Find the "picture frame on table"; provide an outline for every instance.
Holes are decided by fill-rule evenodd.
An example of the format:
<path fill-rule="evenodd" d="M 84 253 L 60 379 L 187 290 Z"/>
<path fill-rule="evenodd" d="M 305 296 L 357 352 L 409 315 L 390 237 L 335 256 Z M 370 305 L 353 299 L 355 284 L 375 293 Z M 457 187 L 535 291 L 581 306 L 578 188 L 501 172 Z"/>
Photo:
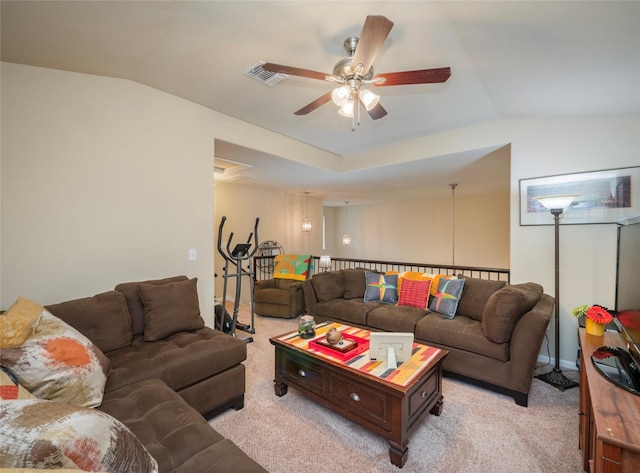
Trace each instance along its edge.
<path fill-rule="evenodd" d="M 622 219 L 640 213 L 640 166 L 623 168 L 522 179 L 519 180 L 520 202 L 520 225 L 554 225 L 553 215 L 535 198 L 546 196 L 565 195 L 577 195 L 575 199 L 563 212 L 560 219 L 560 224 L 596 224 L 615 223 Z"/>

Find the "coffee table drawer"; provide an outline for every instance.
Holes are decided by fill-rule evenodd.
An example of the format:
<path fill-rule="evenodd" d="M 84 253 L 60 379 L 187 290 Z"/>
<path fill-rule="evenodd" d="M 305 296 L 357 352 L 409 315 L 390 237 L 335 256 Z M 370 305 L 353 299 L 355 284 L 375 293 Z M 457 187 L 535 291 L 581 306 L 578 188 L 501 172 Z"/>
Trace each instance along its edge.
<path fill-rule="evenodd" d="M 423 382 L 415 387 L 409 395 L 408 411 L 410 419 L 415 416 L 420 415 L 424 409 L 440 398 L 441 394 L 440 391 L 439 376 L 438 372 L 431 376 L 427 376 Z"/>
<path fill-rule="evenodd" d="M 377 390 L 369 386 L 361 384 L 345 378 L 335 373 L 327 373 L 328 380 L 327 395 L 331 402 L 336 404 L 355 413 L 361 418 L 371 422 L 389 431 L 390 415 L 389 410 L 390 402 L 388 394 Z"/>
<path fill-rule="evenodd" d="M 282 377 L 291 381 L 293 385 L 300 386 L 321 393 L 323 389 L 323 370 L 318 364 L 314 363 L 306 358 L 298 357 L 287 357 L 283 359 L 280 373 Z"/>

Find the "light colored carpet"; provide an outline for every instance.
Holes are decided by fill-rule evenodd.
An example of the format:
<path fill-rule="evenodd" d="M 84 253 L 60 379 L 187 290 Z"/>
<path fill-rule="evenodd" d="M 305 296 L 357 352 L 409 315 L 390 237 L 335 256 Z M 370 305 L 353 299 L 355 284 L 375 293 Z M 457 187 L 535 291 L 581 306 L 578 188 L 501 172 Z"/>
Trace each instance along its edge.
<path fill-rule="evenodd" d="M 248 344 L 245 407 L 239 411 L 229 410 L 209 421 L 212 426 L 272 473 L 309 472 L 343 473 L 356 472 L 478 472 L 513 473 L 518 472 L 581 472 L 581 455 L 578 446 L 578 425 L 579 389 L 575 388 L 562 392 L 534 378 L 528 408 L 516 405 L 512 398 L 445 377 L 443 384 L 444 398 L 443 413 L 438 417 L 429 415 L 423 419 L 410 435 L 408 460 L 402 471 L 390 463 L 386 440 L 308 399 L 292 388 L 280 399 L 273 390 L 274 350 L 268 338 L 297 329 L 297 319 L 283 320 L 256 316 L 256 332 L 253 343 Z M 243 309 L 239 321 L 249 321 Z"/>

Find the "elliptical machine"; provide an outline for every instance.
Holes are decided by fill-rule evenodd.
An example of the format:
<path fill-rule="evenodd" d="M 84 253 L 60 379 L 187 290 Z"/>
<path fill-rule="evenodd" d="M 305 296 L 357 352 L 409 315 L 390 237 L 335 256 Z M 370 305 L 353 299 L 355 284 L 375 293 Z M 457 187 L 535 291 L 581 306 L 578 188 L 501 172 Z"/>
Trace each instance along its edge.
<path fill-rule="evenodd" d="M 226 216 L 223 216 L 219 226 L 217 246 L 218 251 L 225 261 L 223 280 L 223 293 L 222 304 L 219 318 L 216 310 L 216 328 L 237 338 L 236 329 L 252 334 L 255 334 L 254 321 L 254 300 L 253 296 L 254 282 L 254 276 L 252 259 L 258 248 L 258 230 L 259 218 L 256 218 L 254 232 L 250 233 L 246 243 L 239 243 L 231 250 L 231 245 L 234 233 L 230 233 L 226 246 L 226 252 L 222 247 L 222 242 L 223 228 L 226 221 Z M 242 276 L 248 276 L 250 283 L 250 304 L 251 324 L 246 324 L 238 323 L 238 314 L 240 302 Z M 227 284 L 229 278 L 236 278 L 236 285 L 234 306 L 230 324 L 225 323 L 226 306 Z M 250 344 L 254 339 L 251 337 L 237 337 Z M 233 273 L 229 273 L 230 263 L 236 266 L 236 271 Z M 247 269 L 242 267 L 243 261 L 248 261 Z M 251 244 L 252 236 L 254 239 L 253 249 L 251 252 L 252 242 Z"/>

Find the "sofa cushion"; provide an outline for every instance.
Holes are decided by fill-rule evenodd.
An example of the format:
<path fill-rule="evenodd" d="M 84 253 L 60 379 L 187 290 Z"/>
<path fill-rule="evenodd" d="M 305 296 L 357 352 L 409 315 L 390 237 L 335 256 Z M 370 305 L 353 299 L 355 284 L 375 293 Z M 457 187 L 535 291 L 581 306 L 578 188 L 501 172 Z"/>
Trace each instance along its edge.
<path fill-rule="evenodd" d="M 79 332 L 41 307 L 42 313 L 34 334 L 27 338 L 19 348 L 3 349 L 0 364 L 9 370 L 26 389 L 38 398 L 61 402 L 86 407 L 95 407 L 101 403 L 110 363 L 101 351 Z"/>
<path fill-rule="evenodd" d="M 188 332 L 181 332 L 153 342 L 147 342 L 141 337 L 137 337 L 130 346 L 110 353 L 112 369 L 107 381 L 106 392 L 137 381 L 153 378 L 159 378 L 171 388 L 178 391 L 231 368 L 243 362 L 247 357 L 246 344 L 241 340 L 208 327 Z"/>
<path fill-rule="evenodd" d="M 365 271 L 362 269 L 345 269 L 341 270 L 344 286 L 344 293 L 342 297 L 346 299 L 363 299 L 366 288 L 366 284 Z"/>
<path fill-rule="evenodd" d="M 457 308 L 459 300 L 463 291 L 465 280 L 463 279 L 454 279 L 440 278 L 438 290 L 432 299 L 429 306 L 429 310 L 441 313 L 441 314 L 450 319 L 454 318 Z"/>
<path fill-rule="evenodd" d="M 425 309 L 421 309 L 414 307 L 405 306 L 387 305 L 384 304 L 368 313 L 367 325 L 374 329 L 395 332 L 409 332 L 413 333 L 417 322 L 427 315 L 428 311 Z"/>
<path fill-rule="evenodd" d="M 0 455 L 3 467 L 22 468 L 77 468 L 88 471 L 102 471 L 112 473 L 151 473 L 158 472 L 157 463 L 132 432 L 117 419 L 95 409 L 81 408 L 67 404 L 34 399 L 35 400 L 19 400 L 0 404 Z"/>
<path fill-rule="evenodd" d="M 131 318 L 123 293 L 116 291 L 110 291 L 90 297 L 82 298 L 47 306 L 46 307 L 50 312 L 75 328 L 92 341 L 104 353 L 130 345 L 133 339 Z"/>
<path fill-rule="evenodd" d="M 401 278 L 404 279 L 398 301 L 398 306 L 409 306 L 419 308 L 423 310 L 427 308 L 429 298 L 431 281 L 429 280 L 414 280 Z"/>
<path fill-rule="evenodd" d="M 446 347 L 454 347 L 459 350 L 470 352 L 481 355 L 501 361 L 509 361 L 510 343 L 494 343 L 485 336 L 482 327 L 482 323 L 466 316 L 457 316 L 453 319 L 449 319 L 438 313 L 432 312 L 418 321 L 415 330 L 415 338 L 423 343 Z"/>
<path fill-rule="evenodd" d="M 506 285 L 506 281 L 501 281 L 487 280 L 475 278 L 465 278 L 464 289 L 459 301 L 457 309 L 457 314 L 465 315 L 481 322 L 483 312 L 486 304 L 492 294 Z"/>
<path fill-rule="evenodd" d="M 341 271 L 332 271 L 330 272 L 326 272 L 314 275 L 310 280 L 316 295 L 318 302 L 327 302 L 334 299 L 341 298 L 344 292 L 344 285 L 343 276 Z"/>
<path fill-rule="evenodd" d="M 156 341 L 176 333 L 195 330 L 204 327 L 204 321 L 200 315 L 197 287 L 197 278 L 160 285 L 151 285 L 143 284 L 139 286 L 140 295 L 145 311 L 145 317 L 144 340 L 149 341 Z"/>
<path fill-rule="evenodd" d="M 28 337 L 33 334 L 42 312 L 42 307 L 35 302 L 22 297 L 19 297 L 6 312 L 0 316 L 0 349 L 15 348 L 21 346 Z"/>
<path fill-rule="evenodd" d="M 503 287 L 491 295 L 485 307 L 482 317 L 482 326 L 485 336 L 495 343 L 504 343 L 510 341 L 513 330 L 519 319 L 535 305 L 542 295 L 544 289 L 538 284 L 529 282 L 529 283 L 510 285 Z"/>
<path fill-rule="evenodd" d="M 128 385 L 120 389 L 106 393 L 104 401 L 99 409 L 118 419 L 129 428 L 157 461 L 161 472 L 172 471 L 211 445 L 223 440 L 222 436 L 208 425 L 205 419 L 186 403 L 180 396 L 159 380 L 151 379 Z"/>
<path fill-rule="evenodd" d="M 186 276 L 182 275 L 161 279 L 136 282 L 130 282 L 118 284 L 115 288 L 116 291 L 122 292 L 126 300 L 132 322 L 133 336 L 143 335 L 144 331 L 145 310 L 139 295 L 139 284 L 146 284 L 160 285 L 178 281 L 183 281 L 188 279 Z"/>
<path fill-rule="evenodd" d="M 373 310 L 383 305 L 378 302 L 363 302 L 362 299 L 343 299 L 339 298 L 323 303 L 317 303 L 315 315 L 331 320 L 338 320 L 362 326 L 367 324 L 367 315 Z"/>
<path fill-rule="evenodd" d="M 365 271 L 366 287 L 364 297 L 364 302 L 380 302 L 390 304 L 396 304 L 398 299 L 397 285 L 398 277 L 397 275 L 386 275 L 369 271 Z"/>

